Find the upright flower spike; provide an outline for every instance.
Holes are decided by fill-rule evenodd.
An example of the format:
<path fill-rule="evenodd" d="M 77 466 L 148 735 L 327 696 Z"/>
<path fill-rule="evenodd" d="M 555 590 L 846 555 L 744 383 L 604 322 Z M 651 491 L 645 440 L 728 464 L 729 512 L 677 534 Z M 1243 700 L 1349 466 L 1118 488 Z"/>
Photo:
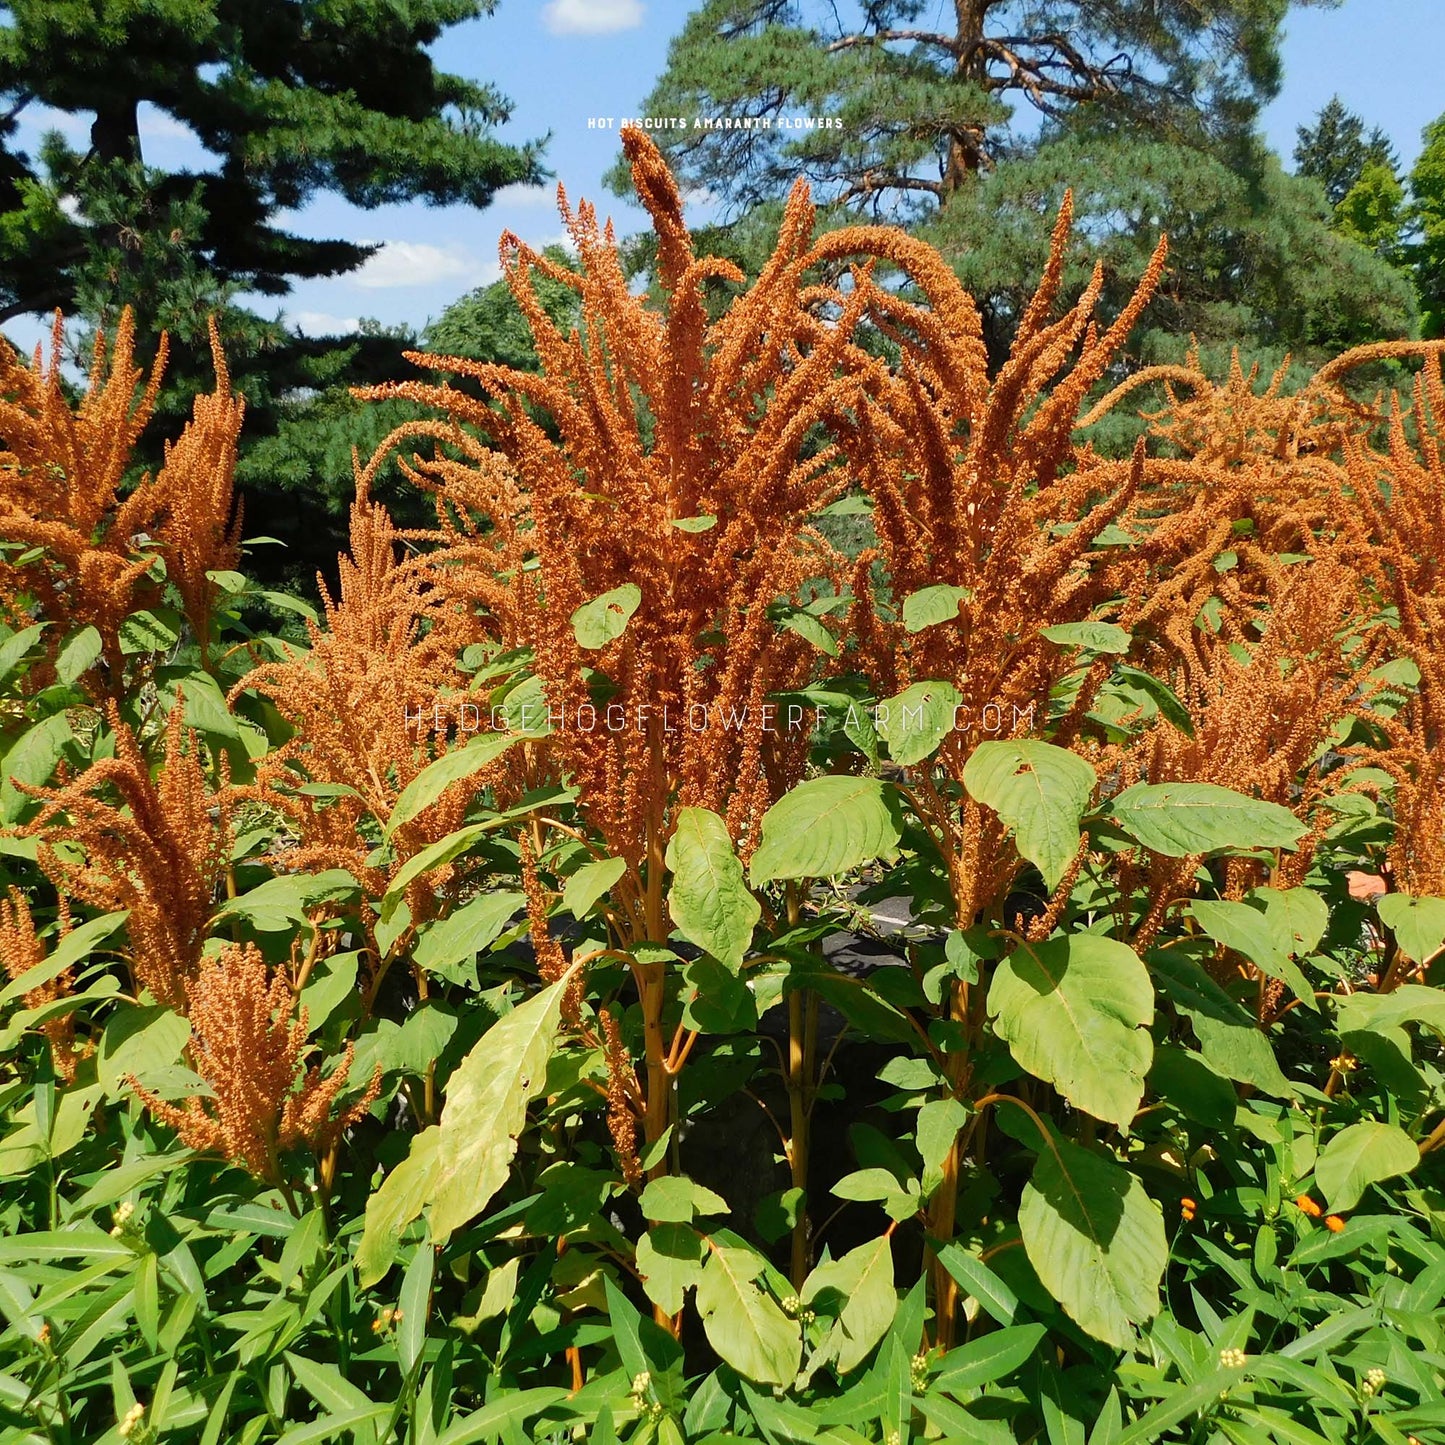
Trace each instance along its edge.
<path fill-rule="evenodd" d="M 637 868 L 664 850 L 674 807 L 693 805 L 722 811 L 740 834 L 801 771 L 807 738 L 769 734 L 760 709 L 766 693 L 809 681 L 820 655 L 794 631 L 781 629 L 765 609 L 774 599 L 804 600 L 804 584 L 840 585 L 844 564 L 809 526 L 812 515 L 848 485 L 838 450 L 820 439 L 819 425 L 859 391 L 849 335 L 863 308 L 861 297 L 842 298 L 837 324 L 821 325 L 812 312 L 821 298 L 807 285 L 813 210 L 801 185 L 788 202 L 777 249 L 755 284 L 735 295 L 717 320 L 708 319 L 707 292 L 743 285 L 731 264 L 695 254 L 675 182 L 649 138 L 632 128 L 622 134 L 637 189 L 659 239 L 657 303 L 630 288 L 611 233 L 589 205 L 559 204 L 579 261 L 573 272 L 508 236 L 501 243 L 505 274 L 534 335 L 542 376 L 449 357 L 416 356 L 416 362 L 453 376 L 460 385 L 400 384 L 362 394 L 408 398 L 443 411 L 457 427 L 449 438 L 432 422 L 410 431 L 440 444 L 433 455 L 408 457 L 404 464 L 434 491 L 446 522 L 437 532 L 432 576 L 439 593 L 484 603 L 510 646 L 530 648 L 549 706 L 564 720 L 552 745 L 610 851 Z M 571 620 L 581 608 L 624 587 L 637 589 L 637 603 L 623 627 L 596 647 L 579 640 Z M 542 308 L 531 279 L 540 273 L 578 295 L 581 323 L 565 336 Z M 522 553 L 534 564 L 507 576 L 512 599 L 495 599 L 491 566 Z M 579 728 L 573 720 L 595 716 L 599 685 L 624 726 Z M 492 451 L 462 440 L 464 427 Z"/>
<path fill-rule="evenodd" d="M 159 600 L 165 579 L 177 586 L 188 619 L 203 650 L 208 643 L 215 584 L 207 573 L 233 568 L 239 556 L 240 520 L 232 498 L 236 448 L 244 407 L 232 389 L 214 321 L 210 328 L 217 387 L 194 402 L 192 417 L 178 441 L 167 447 L 164 466 L 126 486 L 133 452 L 154 411 L 166 362 L 165 337 L 148 375 L 134 363 L 134 321 L 129 309 L 122 313 L 113 342 L 98 332 L 85 395 L 73 408 L 61 384 L 61 318 L 57 315 L 47 365 L 38 351 L 29 365 L 0 340 L 0 534 L 38 553 L 0 571 L 0 609 L 18 616 L 30 596 L 53 627 L 47 637 L 58 647 L 72 628 L 94 626 L 100 634 L 111 693 L 120 688 L 124 662 L 118 630 L 129 613 Z"/>
<path fill-rule="evenodd" d="M 178 1008 L 184 1005 L 186 985 L 194 974 L 230 851 L 230 812 L 235 796 L 227 783 L 213 790 L 202 765 L 196 736 L 185 729 L 183 700 L 178 694 L 167 720 L 162 764 L 154 775 L 139 739 L 112 703 L 106 714 L 114 739 L 114 756 L 98 760 L 76 778 L 57 787 L 21 788 L 43 802 L 39 813 L 18 831 L 37 840 L 40 867 L 58 891 L 100 911 L 129 910 L 130 969 L 137 990 L 148 989 L 158 1001 Z M 80 846 L 82 861 L 52 846 L 60 840 Z"/>
<path fill-rule="evenodd" d="M 381 1077 L 379 1065 L 366 1091 L 338 1114 L 332 1114 L 335 1102 L 346 1081 L 355 1049 L 349 1043 L 331 1071 L 324 1076 L 320 1064 L 302 1069 L 307 1034 L 305 1010 L 296 1015 L 296 998 L 283 970 L 270 971 L 256 947 L 231 945 L 204 960 L 186 989 L 193 1067 L 211 1089 L 211 1098 L 190 1097 L 179 1105 L 163 1101 L 131 1079 L 130 1084 L 155 1117 L 175 1129 L 187 1147 L 220 1155 L 272 1183 L 280 1181 L 279 1153 L 304 1147 L 321 1152 L 367 1112 L 377 1096 Z"/>

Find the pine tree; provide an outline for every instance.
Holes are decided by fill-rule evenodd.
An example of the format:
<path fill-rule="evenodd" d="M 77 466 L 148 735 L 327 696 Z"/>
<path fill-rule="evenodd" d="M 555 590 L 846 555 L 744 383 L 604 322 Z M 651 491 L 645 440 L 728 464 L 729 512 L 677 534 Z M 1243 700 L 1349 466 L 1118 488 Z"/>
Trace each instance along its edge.
<path fill-rule="evenodd" d="M 1337 94 L 1320 111 L 1313 126 L 1298 126 L 1294 158 L 1297 174 L 1318 180 L 1324 187 L 1331 206 L 1338 207 L 1361 180 L 1367 165 L 1379 165 L 1398 177 L 1398 158 L 1387 136 L 1379 127 L 1373 127 L 1367 135 L 1363 119 L 1345 107 Z"/>
<path fill-rule="evenodd" d="M 1116 301 L 1137 283 L 1161 229 L 1171 235 L 1171 273 L 1150 314 L 1158 347 L 1166 331 L 1261 349 L 1313 349 L 1408 332 L 1414 320 L 1409 286 L 1379 258 L 1330 230 L 1331 214 L 1313 184 L 1288 176 L 1254 131 L 1258 111 L 1280 84 L 1279 34 L 1288 0 L 1150 0 L 957 0 L 941 6 L 913 0 L 706 0 L 685 24 L 643 113 L 683 121 L 657 138 L 687 183 L 715 200 L 722 224 L 707 240 L 747 267 L 795 175 L 807 177 L 835 220 L 862 215 L 904 222 L 942 249 L 981 302 L 991 354 L 1002 357 L 1047 250 L 1050 217 L 1072 187 L 1079 222 L 1070 261 L 1076 286 L 1099 257 L 1111 264 Z M 833 122 L 797 130 L 799 117 Z"/>
<path fill-rule="evenodd" d="M 286 228 L 278 219 L 326 192 L 364 208 L 405 201 L 486 206 L 500 186 L 542 178 L 539 144 L 504 144 L 495 131 L 509 116 L 509 102 L 493 88 L 438 70 L 427 50 L 450 26 L 491 12 L 496 0 L 174 0 L 14 0 L 0 15 L 0 319 L 60 309 L 92 325 L 111 324 L 126 304 L 136 308 L 143 349 L 168 329 L 172 356 L 160 419 L 175 428 L 208 378 L 207 316 L 217 312 L 234 375 L 248 402 L 248 433 L 257 438 L 276 431 L 296 394 L 320 391 L 350 366 L 349 381 L 381 380 L 401 366 L 397 346 L 381 337 L 309 340 L 242 301 L 242 296 L 281 297 L 299 280 L 344 274 L 362 265 L 374 248 L 338 239 L 313 239 Z M 144 104 L 190 129 L 208 157 L 194 169 L 160 170 L 144 154 L 141 119 Z M 17 116 L 32 105 L 90 118 L 89 145 L 78 149 L 52 130 L 33 156 L 14 147 Z M 249 531 L 279 531 L 300 543 L 313 520 L 302 500 L 286 503 L 252 488 Z M 335 537 L 314 539 L 320 556 L 335 553 Z"/>

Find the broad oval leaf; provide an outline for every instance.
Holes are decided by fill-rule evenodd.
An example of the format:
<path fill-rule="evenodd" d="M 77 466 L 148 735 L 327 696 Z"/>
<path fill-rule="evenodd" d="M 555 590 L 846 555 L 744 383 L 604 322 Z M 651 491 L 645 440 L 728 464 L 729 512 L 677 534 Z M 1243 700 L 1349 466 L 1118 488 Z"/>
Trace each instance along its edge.
<path fill-rule="evenodd" d="M 1128 1347 L 1136 1327 L 1152 1318 L 1160 1308 L 1159 1288 L 1169 1251 L 1162 1217 L 1137 1177 L 1110 1158 L 1055 1136 L 1040 1154 L 1019 1206 L 1019 1223 L 1026 1254 L 1043 1284 L 1074 1321 L 1089 1334 L 1119 1349 Z"/>
<path fill-rule="evenodd" d="M 887 744 L 890 758 L 901 766 L 912 766 L 924 760 L 934 752 L 953 729 L 957 708 L 962 700 L 958 691 L 949 682 L 933 680 L 915 683 L 901 693 L 878 704 L 876 715 L 877 736 Z"/>
<path fill-rule="evenodd" d="M 1280 848 L 1293 849 L 1307 830 L 1294 814 L 1277 804 L 1252 798 L 1211 783 L 1134 784 L 1114 798 L 1110 811 L 1114 820 L 1143 847 L 1171 858 L 1231 849 Z"/>
<path fill-rule="evenodd" d="M 801 1329 L 754 1281 L 765 1265 L 761 1256 L 749 1249 L 715 1244 L 696 1284 L 696 1304 L 709 1342 L 722 1360 L 753 1382 L 782 1385 L 791 1384 L 797 1374 L 801 1352 Z"/>
<path fill-rule="evenodd" d="M 824 1359 L 831 1359 L 840 1376 L 856 1368 L 885 1336 L 897 1312 L 898 1300 L 895 1286 L 891 1236 L 885 1233 L 837 1258 L 819 1265 L 809 1274 L 800 1293 L 801 1302 L 835 1318 L 819 1349 Z"/>
<path fill-rule="evenodd" d="M 434 803 L 454 784 L 472 776 L 498 758 L 520 738 L 517 733 L 484 733 L 437 759 L 419 772 L 398 795 L 385 826 L 384 836 L 390 838 L 397 829 L 423 812 Z"/>
<path fill-rule="evenodd" d="M 465 961 L 490 946 L 525 903 L 525 894 L 515 891 L 481 893 L 444 918 L 427 926 L 420 934 L 412 952 L 416 963 L 429 971 L 445 976 L 453 973 Z"/>
<path fill-rule="evenodd" d="M 1079 848 L 1081 840 L 1080 820 L 1089 803 L 1098 778 L 1089 762 L 1063 748 L 1032 739 L 987 741 L 976 746 L 963 770 L 963 783 L 970 795 L 998 813 L 1002 821 L 1014 831 L 1019 852 L 1038 867 L 1048 888 L 1055 889 Z"/>
<path fill-rule="evenodd" d="M 1130 633 L 1118 624 L 1096 621 L 1081 621 L 1059 624 L 1041 629 L 1041 636 L 1057 645 L 1078 648 L 1097 654 L 1122 654 L 1128 652 L 1132 639 Z"/>
<path fill-rule="evenodd" d="M 716 813 L 701 807 L 680 808 L 673 835 L 668 844 L 665 861 L 673 876 L 667 904 L 674 923 L 685 939 L 711 954 L 732 971 L 738 973 L 762 910 L 749 888 L 724 820 Z"/>
<path fill-rule="evenodd" d="M 1402 894 L 1387 894 L 1379 899 L 1376 905 L 1380 918 L 1393 932 L 1400 948 L 1407 958 L 1417 963 L 1428 963 L 1445 945 L 1445 899 Z"/>
<path fill-rule="evenodd" d="M 1146 968 L 1131 948 L 1105 936 L 1079 933 L 1021 947 L 998 964 L 988 994 L 988 1011 L 996 1016 L 994 1026 L 1022 1068 L 1053 1085 L 1072 1105 L 1098 1118 L 1126 1128 L 1138 1108 L 1152 1059 L 1152 1043 L 1147 1027 L 1154 1017 L 1154 990 Z"/>
<path fill-rule="evenodd" d="M 171 1009 L 160 1006 L 121 1005 L 107 1020 L 97 1054 L 97 1079 L 108 1096 L 118 1094 L 127 1076 L 133 1075 L 143 1080 L 148 1073 L 175 1063 L 180 1057 L 191 1035 L 191 1025 L 185 1018 Z"/>
<path fill-rule="evenodd" d="M 904 599 L 901 610 L 901 617 L 905 630 L 910 633 L 917 633 L 929 627 L 957 619 L 960 606 L 972 596 L 970 589 L 946 584 L 938 584 L 913 593 Z"/>
<path fill-rule="evenodd" d="M 571 623 L 579 646 L 589 650 L 599 650 L 620 636 L 640 605 L 642 598 L 641 590 L 636 584 L 628 583 L 615 588 L 584 604 L 572 614 Z"/>
<path fill-rule="evenodd" d="M 895 794 L 879 779 L 827 775 L 797 785 L 772 806 L 763 817 L 761 842 L 751 861 L 750 880 L 755 886 L 771 880 L 830 876 L 867 863 L 896 848 L 901 836 L 901 821 Z"/>
<path fill-rule="evenodd" d="M 1217 900 L 1197 900 L 1190 905 L 1190 913 L 1209 937 L 1246 957 L 1268 976 L 1285 983 L 1301 1003 L 1315 1011 L 1319 1008 L 1313 989 L 1300 969 L 1292 960 L 1287 949 L 1293 938 L 1285 929 L 1279 916 L 1272 922 L 1266 913 L 1244 902 Z"/>
<path fill-rule="evenodd" d="M 585 863 L 568 877 L 563 893 L 563 904 L 579 921 L 587 914 L 596 902 L 608 892 L 626 872 L 626 860 L 621 858 L 599 858 Z"/>
<path fill-rule="evenodd" d="M 1367 1188 L 1374 1183 L 1411 1172 L 1419 1162 L 1419 1150 L 1413 1139 L 1396 1125 L 1377 1121 L 1363 1121 L 1344 1128 L 1333 1136 L 1320 1153 L 1315 1170 L 1315 1177 L 1331 1211 L 1336 1213 L 1353 1209 Z"/>

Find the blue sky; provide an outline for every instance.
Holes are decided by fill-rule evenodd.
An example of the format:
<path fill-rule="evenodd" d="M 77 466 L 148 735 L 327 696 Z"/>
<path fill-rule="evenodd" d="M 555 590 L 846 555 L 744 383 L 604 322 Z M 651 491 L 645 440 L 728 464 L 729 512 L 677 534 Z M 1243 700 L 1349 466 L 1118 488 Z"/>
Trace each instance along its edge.
<path fill-rule="evenodd" d="M 574 198 L 593 198 L 624 234 L 644 223 L 641 213 L 605 191 L 600 178 L 617 156 L 616 130 L 594 128 L 588 121 L 634 116 L 665 63 L 668 42 L 692 7 L 683 0 L 502 0 L 494 16 L 455 28 L 438 42 L 434 54 L 443 68 L 496 83 L 514 102 L 514 116 L 503 134 L 519 140 L 550 135 L 546 162 Z M 497 239 L 508 228 L 536 246 L 562 236 L 552 186 L 504 191 L 487 211 L 403 205 L 362 212 L 327 196 L 288 221 L 305 234 L 382 242 L 384 248 L 361 271 L 346 277 L 303 284 L 284 302 L 286 315 L 311 333 L 330 330 L 364 316 L 421 326 L 459 295 L 498 276 Z M 1346 0 L 1338 9 L 1295 9 L 1287 22 L 1284 89 L 1263 116 L 1267 139 L 1288 158 L 1298 124 L 1308 120 L 1337 91 L 1349 106 L 1389 133 L 1407 166 L 1418 152 L 1422 127 L 1445 111 L 1445 0 Z M 188 130 L 152 111 L 141 119 L 146 156 L 154 165 L 196 164 L 197 148 Z M 19 143 L 32 146 L 45 124 L 59 124 L 82 144 L 90 118 L 26 113 Z M 17 321 L 5 329 L 12 340 L 28 348 L 40 334 L 40 322 Z"/>

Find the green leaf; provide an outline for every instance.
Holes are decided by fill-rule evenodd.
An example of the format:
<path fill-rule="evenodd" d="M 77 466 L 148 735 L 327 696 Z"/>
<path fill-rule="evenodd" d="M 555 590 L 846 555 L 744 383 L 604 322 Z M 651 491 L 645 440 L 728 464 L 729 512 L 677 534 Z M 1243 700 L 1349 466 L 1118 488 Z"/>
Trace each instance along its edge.
<path fill-rule="evenodd" d="M 794 632 L 826 655 L 836 657 L 840 650 L 838 640 L 814 614 L 804 609 L 793 607 L 781 607 L 773 613 L 775 619 L 782 628 Z"/>
<path fill-rule="evenodd" d="M 185 726 L 212 737 L 239 742 L 242 736 L 238 722 L 229 709 L 224 695 L 215 679 L 205 673 L 191 673 L 181 679 L 179 688 L 184 701 L 184 714 Z"/>
<path fill-rule="evenodd" d="M 500 935 L 525 902 L 525 895 L 514 890 L 479 894 L 444 918 L 425 927 L 420 933 L 413 950 L 413 959 L 423 968 L 456 981 L 455 971 L 459 965 L 489 947 Z"/>
<path fill-rule="evenodd" d="M 438 1129 L 438 1166 L 427 1210 L 433 1242 L 443 1243 L 451 1233 L 481 1212 L 507 1180 L 530 1100 L 543 1090 L 548 1062 L 556 1045 L 563 998 L 577 964 L 567 973 L 505 1015 L 486 1032 L 451 1075 Z"/>
<path fill-rule="evenodd" d="M 924 1165 L 922 1185 L 925 1197 L 930 1196 L 943 1182 L 942 1166 L 952 1147 L 959 1131 L 968 1120 L 968 1110 L 955 1098 L 929 1100 L 919 1109 L 915 1133 L 915 1141 Z"/>
<path fill-rule="evenodd" d="M 1152 1042 L 1146 1028 L 1154 1016 L 1154 990 L 1145 966 L 1133 950 L 1118 941 L 1099 935 L 1079 933 L 1021 947 L 998 964 L 988 993 L 988 1010 L 996 1016 L 994 1028 L 1008 1043 L 1015 1060 L 1030 1073 L 1053 1084 L 1076 1108 L 1126 1129 L 1137 1111 L 1152 1057 Z"/>
<path fill-rule="evenodd" d="M 1387 994 L 1359 992 L 1335 999 L 1338 1029 L 1341 1034 L 1359 1031 L 1388 1032 L 1408 1023 L 1420 1023 L 1445 1036 L 1445 990 L 1425 985 L 1404 984 Z"/>
<path fill-rule="evenodd" d="M 1042 1283 L 1081 1329 L 1116 1348 L 1127 1348 L 1133 1338 L 1133 1327 L 1149 1320 L 1160 1310 L 1159 1287 L 1169 1252 L 1162 1215 L 1134 1175 L 1110 1158 L 1055 1136 L 1040 1154 L 1020 1203 L 1018 1219 L 1026 1253 Z"/>
<path fill-rule="evenodd" d="M 1017 1297 L 998 1275 L 977 1257 L 951 1241 L 937 1251 L 939 1261 L 967 1295 L 977 1299 L 984 1312 L 1001 1325 L 1010 1326 L 1017 1318 L 1020 1306 Z"/>
<path fill-rule="evenodd" d="M 44 622 L 29 625 L 7 636 L 0 644 L 0 680 L 4 679 L 26 656 L 49 624 Z"/>
<path fill-rule="evenodd" d="M 1279 943 L 1290 940 L 1277 917 L 1273 926 L 1265 913 L 1245 902 L 1197 900 L 1190 905 L 1190 913 L 1209 937 L 1246 957 L 1268 976 L 1286 983 L 1299 1001 L 1315 1011 L 1319 1009 L 1312 986 Z"/>
<path fill-rule="evenodd" d="M 1374 1183 L 1411 1172 L 1420 1161 L 1418 1145 L 1397 1125 L 1376 1121 L 1363 1121 L 1347 1127 L 1335 1134 L 1321 1151 L 1316 1164 L 1315 1177 L 1332 1213 L 1338 1213 L 1353 1209 L 1367 1188 Z"/>
<path fill-rule="evenodd" d="M 1381 920 L 1392 930 L 1403 953 L 1411 961 L 1422 964 L 1431 961 L 1445 944 L 1445 898 L 1417 897 L 1401 893 L 1384 895 L 1377 902 L 1376 907 Z"/>
<path fill-rule="evenodd" d="M 915 634 L 929 627 L 958 619 L 960 605 L 972 596 L 971 589 L 945 584 L 940 584 L 922 589 L 907 596 L 902 602 L 901 617 L 905 631 Z"/>
<path fill-rule="evenodd" d="M 685 1290 L 696 1285 L 701 1276 L 706 1250 L 701 1236 L 689 1224 L 681 1222 L 662 1222 L 647 1230 L 637 1244 L 635 1262 L 649 1299 L 661 1306 L 669 1315 L 676 1315 L 683 1307 Z"/>
<path fill-rule="evenodd" d="M 390 838 L 398 828 L 416 817 L 437 801 L 448 788 L 480 771 L 498 758 L 520 739 L 517 733 L 485 733 L 479 735 L 460 748 L 456 748 L 422 769 L 400 793 L 385 826 L 384 837 Z"/>
<path fill-rule="evenodd" d="M 950 683 L 942 681 L 925 681 L 914 684 L 896 696 L 879 703 L 876 716 L 877 735 L 888 747 L 890 759 L 902 766 L 913 766 L 931 756 L 954 728 L 955 712 L 961 701 L 960 693 Z"/>
<path fill-rule="evenodd" d="M 308 1034 L 314 1034 L 321 1029 L 338 1007 L 355 993 L 360 956 L 357 950 L 334 954 L 317 962 L 303 988 L 299 1000 L 300 1007 L 305 1010 Z"/>
<path fill-rule="evenodd" d="M 690 1223 L 695 1217 L 728 1214 L 728 1204 L 721 1196 L 683 1175 L 662 1175 L 648 1182 L 640 1196 L 639 1207 L 647 1220 L 659 1223 L 673 1222 Z"/>
<path fill-rule="evenodd" d="M 856 1368 L 885 1336 L 897 1312 L 898 1301 L 895 1287 L 891 1237 L 887 1233 L 848 1252 L 840 1258 L 820 1264 L 810 1273 L 801 1290 L 801 1302 L 835 1318 L 819 1349 L 824 1358 L 832 1360 L 840 1376 Z"/>
<path fill-rule="evenodd" d="M 168 1008 L 157 1006 L 120 1005 L 110 1016 L 103 1031 L 97 1057 L 97 1077 L 105 1092 L 112 1096 L 118 1094 L 127 1075 L 143 1080 L 148 1073 L 175 1063 L 180 1057 L 191 1035 L 191 1026 L 184 1017 Z"/>
<path fill-rule="evenodd" d="M 1135 784 L 1118 795 L 1109 809 L 1114 820 L 1145 848 L 1169 857 L 1183 857 L 1221 850 L 1283 847 L 1291 850 L 1308 829 L 1288 809 L 1210 783 Z"/>
<path fill-rule="evenodd" d="M 1186 1116 L 1211 1128 L 1226 1128 L 1234 1122 L 1237 1099 L 1235 1088 L 1229 1081 L 1211 1068 L 1203 1056 L 1182 1048 L 1166 1045 L 1157 1047 L 1149 1076 L 1151 1091 L 1182 1111 Z"/>
<path fill-rule="evenodd" d="M 86 922 L 74 928 L 59 941 L 57 945 L 42 962 L 9 982 L 0 991 L 0 1006 L 41 986 L 87 960 L 91 952 L 126 921 L 128 914 L 123 909 Z"/>
<path fill-rule="evenodd" d="M 357 892 L 360 886 L 355 878 L 346 870 L 332 869 L 316 874 L 288 874 L 271 878 L 235 898 L 227 900 L 218 911 L 218 917 L 240 916 L 247 919 L 260 932 L 288 932 L 306 923 L 308 911 L 321 903 L 343 899 Z"/>
<path fill-rule="evenodd" d="M 1047 1332 L 1045 1326 L 1037 1324 L 1012 1325 L 990 1332 L 979 1339 L 948 1352 L 939 1362 L 939 1371 L 931 1387 L 951 1394 L 978 1390 L 987 1385 L 996 1383 L 1033 1358 Z"/>
<path fill-rule="evenodd" d="M 512 818 L 504 813 L 480 823 L 468 825 L 454 831 L 409 858 L 392 879 L 381 902 L 379 913 L 383 921 L 389 922 L 403 900 L 406 890 L 414 880 L 431 870 L 448 864 L 464 854 L 481 838 L 507 825 Z"/>
<path fill-rule="evenodd" d="M 440 1126 L 430 1126 L 412 1138 L 410 1152 L 391 1172 L 367 1201 L 363 1234 L 357 1250 L 356 1261 L 360 1283 L 365 1288 L 377 1283 L 391 1267 L 405 1227 L 419 1217 L 433 1193 L 439 1169 Z"/>
<path fill-rule="evenodd" d="M 76 741 L 67 714 L 57 713 L 30 727 L 10 747 L 0 768 L 0 824 L 17 823 L 25 810 L 39 805 L 19 790 L 18 784 L 23 783 L 35 788 L 49 782 L 57 764 Z"/>
<path fill-rule="evenodd" d="M 1275 1097 L 1293 1098 L 1295 1090 L 1282 1073 L 1267 1035 L 1258 1029 L 1255 1020 L 1197 964 L 1183 956 L 1178 949 L 1161 949 L 1150 952 L 1149 963 L 1155 979 L 1160 982 L 1173 1005 L 1189 1019 L 1205 1060 L 1222 1076 L 1251 1085 Z"/>
<path fill-rule="evenodd" d="M 777 1303 L 754 1282 L 765 1266 L 763 1257 L 750 1249 L 719 1245 L 713 1247 L 696 1285 L 696 1303 L 709 1343 L 721 1359 L 752 1382 L 791 1385 L 797 1373 L 802 1352 L 799 1324 L 786 1316 Z"/>
<path fill-rule="evenodd" d="M 919 1181 L 912 1179 L 901 1181 L 888 1169 L 880 1167 L 869 1167 L 845 1175 L 834 1184 L 831 1191 L 838 1198 L 860 1202 L 878 1202 L 891 1218 L 902 1221 L 916 1214 L 921 1204 L 921 1191 Z"/>
<path fill-rule="evenodd" d="M 626 861 L 621 858 L 600 858 L 585 863 L 569 876 L 563 892 L 563 905 L 579 920 L 584 918 L 596 902 L 607 893 L 626 872 Z"/>
<path fill-rule="evenodd" d="M 642 598 L 641 590 L 636 584 L 628 583 L 607 592 L 580 607 L 572 614 L 571 623 L 579 646 L 589 650 L 599 650 L 620 636 L 640 605 Z"/>
<path fill-rule="evenodd" d="M 750 880 L 754 886 L 777 879 L 827 877 L 867 863 L 896 848 L 903 830 L 894 793 L 879 779 L 830 775 L 807 781 L 794 787 L 767 811 L 763 817 L 761 842 L 750 864 Z"/>
<path fill-rule="evenodd" d="M 963 784 L 971 796 L 998 813 L 1002 821 L 1014 831 L 1019 852 L 1038 867 L 1049 890 L 1057 887 L 1081 843 L 1080 819 L 1088 806 L 1097 780 L 1093 767 L 1081 757 L 1053 745 L 1029 739 L 986 741 L 975 748 L 963 770 Z"/>
<path fill-rule="evenodd" d="M 1330 921 L 1328 905 L 1320 895 L 1303 886 L 1286 890 L 1262 888 L 1254 890 L 1253 898 L 1264 903 L 1266 916 L 1278 947 L 1286 954 L 1298 958 L 1311 954 L 1318 946 Z"/>
<path fill-rule="evenodd" d="M 714 515 L 700 515 L 686 518 L 670 519 L 670 525 L 682 531 L 690 533 L 700 533 L 708 530 L 716 525 L 718 518 Z"/>
<path fill-rule="evenodd" d="M 1054 625 L 1041 629 L 1041 636 L 1060 646 L 1079 648 L 1091 653 L 1108 654 L 1122 654 L 1128 651 L 1132 641 L 1130 633 L 1116 624 L 1096 621 L 1081 621 Z"/>
<path fill-rule="evenodd" d="M 685 939 L 712 955 L 734 972 L 739 972 L 762 909 L 750 890 L 724 821 L 717 813 L 698 807 L 680 808 L 664 861 L 673 874 L 668 903 L 672 920 Z"/>
<path fill-rule="evenodd" d="M 1191 739 L 1196 735 L 1192 716 L 1177 695 L 1166 683 L 1147 672 L 1130 666 L 1121 665 L 1115 668 L 1115 675 L 1121 687 L 1151 700 L 1164 719 Z"/>
<path fill-rule="evenodd" d="M 404 1275 L 398 1298 L 402 1321 L 397 1331 L 397 1347 L 403 1373 L 410 1375 L 420 1359 L 425 1340 L 436 1252 L 430 1245 L 424 1245 L 417 1250 Z"/>
<path fill-rule="evenodd" d="M 87 626 L 68 639 L 58 656 L 56 664 L 56 675 L 62 683 L 71 684 L 87 671 L 101 656 L 103 648 L 101 635 L 95 627 Z"/>

